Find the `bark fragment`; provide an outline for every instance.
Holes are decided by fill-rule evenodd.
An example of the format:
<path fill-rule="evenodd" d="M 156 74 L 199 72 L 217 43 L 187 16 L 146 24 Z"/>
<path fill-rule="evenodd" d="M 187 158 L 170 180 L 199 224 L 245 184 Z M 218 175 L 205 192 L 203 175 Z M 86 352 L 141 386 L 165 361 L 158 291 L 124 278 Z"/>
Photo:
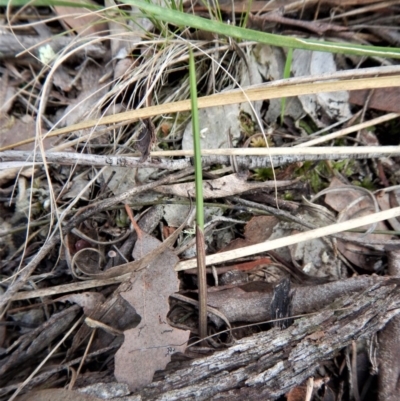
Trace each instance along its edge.
<path fill-rule="evenodd" d="M 399 280 L 387 280 L 378 282 L 361 293 L 342 298 L 336 302 L 333 309 L 328 309 L 298 320 L 287 329 L 282 331 L 277 328 L 239 340 L 234 346 L 211 356 L 194 360 L 188 367 L 166 374 L 163 380 L 151 384 L 134 395 L 140 395 L 143 400 L 178 400 L 257 399 L 276 399 L 314 374 L 320 363 L 329 359 L 340 350 L 358 339 L 365 338 L 381 329 L 397 313 L 395 309 L 400 307 Z"/>

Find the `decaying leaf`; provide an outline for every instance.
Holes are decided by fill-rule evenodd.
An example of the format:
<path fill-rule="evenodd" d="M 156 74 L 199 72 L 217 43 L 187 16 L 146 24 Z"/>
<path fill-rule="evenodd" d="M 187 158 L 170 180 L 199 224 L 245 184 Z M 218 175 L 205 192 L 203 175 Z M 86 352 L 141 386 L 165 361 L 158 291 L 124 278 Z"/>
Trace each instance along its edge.
<path fill-rule="evenodd" d="M 376 206 L 373 201 L 373 195 L 367 196 L 366 191 L 360 192 L 362 189 L 356 189 L 355 187 L 343 185 L 338 179 L 333 179 L 329 188 L 347 188 L 344 190 L 328 193 L 325 197 L 325 202 L 334 209 L 340 212 L 341 221 L 343 221 L 358 217 L 365 216 L 373 213 Z M 366 247 L 346 241 L 338 240 L 338 249 L 350 262 L 362 269 L 376 271 L 382 266 L 382 253 L 376 251 L 372 251 Z M 368 243 L 368 240 L 376 240 L 391 239 L 391 235 L 375 234 L 346 233 L 347 237 L 361 237 Z M 383 222 L 376 223 L 376 229 L 381 230 L 387 230 L 387 225 Z M 368 226 L 363 229 L 367 230 Z"/>
<path fill-rule="evenodd" d="M 110 33 L 110 37 L 109 37 L 112 55 L 112 59 L 117 59 L 120 61 L 126 58 L 130 58 L 133 51 L 146 33 L 151 31 L 154 26 L 150 19 L 141 17 L 138 7 L 131 6 L 129 11 L 125 9 L 125 20 L 120 13 L 116 19 L 110 18 L 108 22 Z M 119 3 L 118 1 L 110 0 L 105 0 L 105 6 L 111 9 L 116 7 Z M 129 35 L 129 40 L 127 40 L 127 35 Z M 118 68 L 118 64 L 117 62 L 116 68 Z M 128 14 L 130 14 L 130 18 L 129 18 Z M 116 73 L 114 77 L 116 79 Z"/>
<path fill-rule="evenodd" d="M 179 259 L 171 250 L 166 249 L 159 257 L 152 261 L 148 267 L 131 276 L 129 289 L 121 294 L 136 310 L 141 317 L 141 323 L 135 328 L 124 331 L 125 341 L 115 356 L 115 375 L 118 381 L 126 382 L 132 391 L 150 383 L 156 370 L 164 369 L 170 359 L 172 354 L 176 352 L 184 352 L 189 336 L 189 331 L 178 330 L 170 326 L 167 321 L 167 315 L 169 308 L 168 297 L 179 289 L 179 283 L 174 268 Z M 160 246 L 160 241 L 142 232 L 142 239 L 136 243 L 133 255 L 137 260 Z"/>
<path fill-rule="evenodd" d="M 0 146 L 5 147 L 27 139 L 35 137 L 36 127 L 35 119 L 28 115 L 26 115 L 16 120 L 11 118 L 0 121 Z M 45 149 L 47 149 L 54 145 L 56 139 L 52 138 L 46 138 L 43 142 Z M 17 150 L 32 150 L 36 143 L 30 143 L 18 147 Z"/>
<path fill-rule="evenodd" d="M 86 185 L 90 182 L 89 181 L 88 179 L 82 176 L 78 176 L 77 178 L 72 180 L 72 182 L 70 182 L 70 186 L 63 196 L 61 197 L 64 199 L 74 199 L 79 195 L 82 200 L 88 200 L 90 195 L 91 189 L 91 187 Z M 84 190 L 85 191 L 81 194 L 82 190 Z M 86 189 L 84 188 L 87 187 Z"/>
<path fill-rule="evenodd" d="M 396 199 L 396 197 L 392 198 L 394 197 L 390 193 L 381 191 L 380 193 L 376 194 L 376 197 L 381 210 L 384 211 L 384 210 L 388 210 L 392 207 L 392 201 Z M 387 220 L 388 222 L 394 230 L 399 231 L 400 231 L 400 223 L 398 219 L 396 218 L 392 218 Z"/>
<path fill-rule="evenodd" d="M 67 301 L 75 303 L 83 308 L 85 315 L 89 315 L 99 304 L 105 301 L 104 295 L 99 292 L 82 292 L 84 293 L 69 294 L 57 299 L 56 301 L 63 302 Z"/>
<path fill-rule="evenodd" d="M 304 109 L 310 116 L 318 126 L 322 126 L 333 121 L 340 121 L 345 120 L 351 117 L 351 113 L 348 102 L 349 96 L 347 91 L 338 91 L 334 92 L 324 92 L 316 94 L 304 95 L 298 97 Z M 319 75 L 325 73 L 333 73 L 337 70 L 333 54 L 325 52 L 316 52 L 297 49 L 293 51 L 292 70 L 295 77 L 310 75 Z"/>
<path fill-rule="evenodd" d="M 378 110 L 389 111 L 399 113 L 400 111 L 400 87 L 390 87 L 388 88 L 380 88 L 374 89 L 372 95 L 370 90 L 358 90 L 350 92 L 350 97 L 349 102 L 353 104 L 364 106 L 368 100 L 368 107 L 373 108 Z"/>
<path fill-rule="evenodd" d="M 155 129 L 154 125 L 150 119 L 142 120 L 142 126 L 138 133 L 136 140 L 134 144 L 135 149 L 139 151 L 142 155 L 140 161 L 142 162 L 146 161 L 149 156 L 151 148 L 154 144 L 156 138 Z"/>
<path fill-rule="evenodd" d="M 241 86 L 255 85 L 263 83 L 266 77 L 272 81 L 283 79 L 283 75 L 286 57 L 282 49 L 277 47 L 261 44 L 257 44 L 250 52 L 247 56 L 247 65 L 243 70 L 241 76 Z M 304 113 L 301 103 L 296 97 L 287 98 L 285 110 L 285 116 L 298 120 Z M 281 99 L 270 99 L 269 106 L 264 120 L 269 124 L 274 124 L 281 113 Z M 248 102 L 240 104 L 240 109 L 253 116 L 253 111 Z M 258 116 L 260 115 L 263 101 L 252 102 Z"/>
<path fill-rule="evenodd" d="M 86 8 L 78 7 L 55 6 L 54 5 L 54 9 L 58 16 L 68 25 L 82 36 L 87 36 L 91 34 L 100 34 L 107 30 L 107 24 L 101 21 L 99 14 L 92 10 Z M 71 0 L 71 3 L 74 2 L 78 4 L 96 4 L 94 1 L 88 0 L 83 1 L 81 0 Z"/>
<path fill-rule="evenodd" d="M 213 180 L 206 180 L 203 184 L 203 197 L 206 199 L 210 199 L 230 196 L 260 188 L 264 188 L 287 187 L 294 184 L 297 181 L 278 181 L 256 182 L 247 182 L 247 175 L 237 174 L 232 174 Z M 189 196 L 195 196 L 195 184 L 191 182 L 189 183 L 183 183 L 171 185 L 160 186 L 156 188 L 156 191 L 166 194 L 185 197 Z"/>
<path fill-rule="evenodd" d="M 241 137 L 241 128 L 239 119 L 240 109 L 239 105 L 235 104 L 230 105 L 225 105 L 217 107 L 210 107 L 199 110 L 199 119 L 201 127 L 201 136 L 200 140 L 202 149 L 230 148 L 229 134 L 231 136 L 232 146 L 235 146 Z M 193 134 L 192 125 L 190 122 L 186 127 L 182 140 L 182 150 L 188 150 L 193 148 Z"/>
<path fill-rule="evenodd" d="M 80 92 L 76 99 L 73 99 L 70 104 L 65 110 L 61 121 L 63 125 L 68 126 L 82 121 L 86 119 L 98 117 L 101 112 L 98 107 L 94 107 L 107 92 L 109 88 L 109 82 L 100 82 L 100 80 L 103 76 L 107 68 L 102 68 L 92 63 L 88 63 L 87 65 L 82 65 L 80 73 Z"/>
<path fill-rule="evenodd" d="M 245 238 L 237 238 L 230 242 L 227 246 L 220 250 L 221 252 L 231 250 L 238 249 L 247 246 L 260 243 L 266 241 L 270 236 L 274 228 L 279 221 L 276 217 L 272 216 L 255 216 L 246 224 L 244 234 Z"/>

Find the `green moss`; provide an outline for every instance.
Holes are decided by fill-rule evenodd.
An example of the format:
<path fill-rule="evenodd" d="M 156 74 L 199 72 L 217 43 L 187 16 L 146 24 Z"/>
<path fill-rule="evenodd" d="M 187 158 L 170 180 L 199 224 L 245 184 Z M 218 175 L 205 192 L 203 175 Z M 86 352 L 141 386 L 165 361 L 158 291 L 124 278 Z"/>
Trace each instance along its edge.
<path fill-rule="evenodd" d="M 273 180 L 274 178 L 273 169 L 269 167 L 270 168 L 258 168 L 254 170 L 254 174 L 252 176 L 253 179 L 257 181 L 262 181 Z"/>
<path fill-rule="evenodd" d="M 285 191 L 283 198 L 285 200 L 290 201 L 294 200 L 294 194 L 290 191 Z"/>
<path fill-rule="evenodd" d="M 158 142 L 158 147 L 163 150 L 169 150 L 169 146 L 168 143 L 164 142 L 160 142 L 159 144 Z"/>
<path fill-rule="evenodd" d="M 372 180 L 370 177 L 366 177 L 361 181 L 357 180 L 353 180 L 352 183 L 352 184 L 372 191 L 377 189 Z"/>
<path fill-rule="evenodd" d="M 314 193 L 317 193 L 328 186 L 327 182 L 320 177 L 327 175 L 327 167 L 324 161 L 319 162 L 316 164 L 310 161 L 306 161 L 299 169 L 295 170 L 296 176 L 301 177 L 303 180 L 308 181 Z"/>
<path fill-rule="evenodd" d="M 244 112 L 241 112 L 239 116 L 240 125 L 241 129 L 242 132 L 245 137 L 250 137 L 255 134 L 255 124 L 250 115 Z"/>
<path fill-rule="evenodd" d="M 319 129 L 318 128 L 314 122 L 310 117 L 306 117 L 302 119 L 297 121 L 297 124 L 299 128 L 303 130 L 309 135 L 310 135 L 317 131 Z"/>
<path fill-rule="evenodd" d="M 117 212 L 116 218 L 115 222 L 116 222 L 117 227 L 124 228 L 128 226 L 129 224 L 129 218 L 125 210 L 123 209 L 119 209 Z"/>
<path fill-rule="evenodd" d="M 354 174 L 355 172 L 355 161 L 353 160 L 340 160 L 342 161 L 332 162 L 332 169 L 336 171 L 348 178 Z"/>

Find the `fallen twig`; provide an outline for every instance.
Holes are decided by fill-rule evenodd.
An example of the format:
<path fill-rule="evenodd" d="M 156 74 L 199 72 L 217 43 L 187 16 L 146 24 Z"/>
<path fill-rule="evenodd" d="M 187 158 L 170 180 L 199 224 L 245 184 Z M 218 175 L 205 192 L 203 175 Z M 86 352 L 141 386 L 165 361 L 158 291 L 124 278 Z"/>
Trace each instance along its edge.
<path fill-rule="evenodd" d="M 339 147 L 293 148 L 246 148 L 206 149 L 202 150 L 202 163 L 203 167 L 215 164 L 231 165 L 229 155 L 236 155 L 237 164 L 241 168 L 252 169 L 271 166 L 271 159 L 274 167 L 301 161 L 309 161 L 378 158 L 396 155 L 400 154 L 400 146 L 390 146 L 364 147 Z M 150 153 L 151 157 L 145 162 L 139 162 L 139 157 L 134 157 L 121 155 L 115 156 L 106 156 L 67 152 L 46 152 L 46 162 L 67 165 L 88 165 L 96 167 L 104 167 L 147 168 L 151 167 L 168 170 L 181 170 L 192 166 L 190 158 L 193 154 L 192 150 L 184 151 L 158 151 Z M 28 167 L 32 165 L 32 152 L 26 151 L 9 151 L 0 152 L 0 170 L 3 163 L 14 162 L 23 162 L 22 166 Z M 183 159 L 175 160 L 158 159 L 162 157 L 170 157 L 173 156 L 186 157 Z M 35 157 L 35 163 L 43 163 L 43 156 L 38 153 Z"/>

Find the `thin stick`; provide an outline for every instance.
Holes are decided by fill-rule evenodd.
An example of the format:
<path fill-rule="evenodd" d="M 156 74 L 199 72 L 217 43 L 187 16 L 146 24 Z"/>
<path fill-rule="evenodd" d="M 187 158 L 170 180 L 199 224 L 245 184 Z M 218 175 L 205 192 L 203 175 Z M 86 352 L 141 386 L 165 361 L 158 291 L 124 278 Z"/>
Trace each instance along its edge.
<path fill-rule="evenodd" d="M 297 148 L 302 148 L 312 146 L 318 144 L 340 137 L 360 130 L 374 125 L 391 120 L 400 116 L 399 114 L 395 113 L 389 113 L 389 114 L 382 116 L 376 118 L 359 124 L 331 133 L 300 144 L 294 146 Z"/>
<path fill-rule="evenodd" d="M 72 379 L 68 387 L 68 390 L 72 390 L 78 377 L 81 370 L 85 362 L 95 335 L 96 331 L 96 329 L 93 329 L 91 334 L 87 345 L 83 356 L 76 372 L 76 374 L 73 380 Z"/>
<path fill-rule="evenodd" d="M 142 231 L 137 222 L 135 221 L 134 216 L 132 210 L 129 205 L 125 203 L 125 209 L 132 224 L 137 234 L 138 240 L 141 241 L 142 239 Z"/>
<path fill-rule="evenodd" d="M 393 156 L 400 154 L 400 146 L 367 147 L 361 146 L 360 147 L 300 148 L 281 148 L 276 150 L 270 149 L 276 154 L 272 155 L 268 154 L 269 150 L 265 148 L 254 148 L 259 154 L 253 155 L 241 155 L 235 156 L 236 164 L 242 168 L 252 169 L 272 166 L 276 167 L 301 161 L 339 160 L 352 159 L 380 158 L 386 155 Z M 187 157 L 175 160 L 167 159 L 162 159 L 155 162 L 145 162 L 141 165 L 137 165 L 138 158 L 125 155 L 111 156 L 106 156 L 71 153 L 56 153 L 48 152 L 46 156 L 47 162 L 68 165 L 75 164 L 104 167 L 109 166 L 122 166 L 128 168 L 134 165 L 145 168 L 158 163 L 157 168 L 176 171 L 183 170 L 192 166 L 191 160 Z M 202 161 L 203 167 L 217 164 L 230 165 L 232 157 L 230 153 L 238 152 L 230 149 L 218 150 L 203 150 Z M 0 153 L 0 159 L 4 159 L 0 164 L 0 169 L 7 169 L 9 160 L 18 160 L 17 162 L 27 167 L 31 166 L 33 162 L 25 162 L 32 154 L 26 151 L 6 151 Z M 186 153 L 183 156 L 189 156 L 193 154 L 193 150 L 188 151 L 178 151 L 152 152 L 153 157 L 156 153 L 166 157 L 172 152 Z M 253 153 L 253 149 L 249 152 L 244 148 L 238 151 L 245 153 Z M 36 166 L 42 157 L 37 155 Z M 227 155 L 211 155 L 215 153 L 227 153 Z"/>
<path fill-rule="evenodd" d="M 291 148 L 232 148 L 210 149 L 202 149 L 202 156 L 217 155 L 225 155 L 229 156 L 233 155 L 242 156 L 254 156 L 258 155 L 263 156 L 310 155 L 329 155 L 333 153 L 338 155 L 369 154 L 391 154 L 395 155 L 400 153 L 400 146 L 361 146 L 359 147 L 326 147 L 304 148 L 299 148 L 295 147 Z M 193 156 L 193 150 L 177 150 L 173 151 L 163 151 L 151 152 L 151 156 Z"/>

